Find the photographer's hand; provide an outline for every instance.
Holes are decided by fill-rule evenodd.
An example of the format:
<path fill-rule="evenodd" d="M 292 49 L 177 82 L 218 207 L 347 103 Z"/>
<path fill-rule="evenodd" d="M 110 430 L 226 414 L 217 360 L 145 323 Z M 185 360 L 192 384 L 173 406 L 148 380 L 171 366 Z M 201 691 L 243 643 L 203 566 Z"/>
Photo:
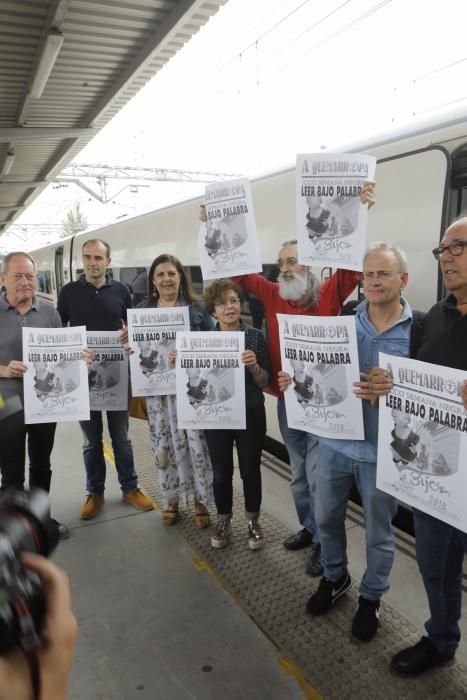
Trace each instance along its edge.
<path fill-rule="evenodd" d="M 67 575 L 45 558 L 25 552 L 22 557 L 23 565 L 38 574 L 42 582 L 46 597 L 47 612 L 41 638 L 45 641 L 38 655 L 39 661 L 41 684 L 40 700 L 64 700 L 78 628 L 76 620 L 71 609 L 71 602 L 69 582 Z M 0 659 L 0 699 L 5 700 L 31 700 L 32 694 L 28 665 L 21 652 L 16 651 L 6 657 Z"/>

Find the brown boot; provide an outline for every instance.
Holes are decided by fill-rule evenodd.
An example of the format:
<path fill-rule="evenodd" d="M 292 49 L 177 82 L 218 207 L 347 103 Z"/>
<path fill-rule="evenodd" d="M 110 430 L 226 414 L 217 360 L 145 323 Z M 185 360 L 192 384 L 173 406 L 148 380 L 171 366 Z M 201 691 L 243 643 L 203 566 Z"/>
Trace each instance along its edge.
<path fill-rule="evenodd" d="M 95 517 L 101 509 L 104 502 L 104 496 L 95 494 L 89 494 L 86 498 L 85 502 L 81 508 L 80 513 L 80 519 L 91 519 Z"/>
<path fill-rule="evenodd" d="M 154 509 L 154 502 L 147 495 L 142 492 L 140 488 L 137 488 L 132 490 L 124 492 L 123 497 L 124 502 L 128 503 L 138 510 L 147 511 Z"/>

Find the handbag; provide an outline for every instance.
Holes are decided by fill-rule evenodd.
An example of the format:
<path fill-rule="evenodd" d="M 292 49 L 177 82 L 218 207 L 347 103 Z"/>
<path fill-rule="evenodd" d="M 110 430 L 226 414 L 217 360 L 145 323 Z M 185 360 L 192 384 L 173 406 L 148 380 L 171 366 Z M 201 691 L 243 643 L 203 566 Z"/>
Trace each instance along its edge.
<path fill-rule="evenodd" d="M 139 397 L 132 397 L 129 399 L 128 410 L 129 416 L 133 418 L 144 420 L 148 420 L 148 415 L 147 410 L 146 399 L 143 395 Z"/>

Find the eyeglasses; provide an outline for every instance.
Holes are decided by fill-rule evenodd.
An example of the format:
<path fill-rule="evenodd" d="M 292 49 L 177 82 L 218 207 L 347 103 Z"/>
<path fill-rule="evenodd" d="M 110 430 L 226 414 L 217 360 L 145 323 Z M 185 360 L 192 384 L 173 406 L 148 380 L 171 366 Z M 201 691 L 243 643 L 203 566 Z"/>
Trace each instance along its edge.
<path fill-rule="evenodd" d="M 439 247 L 432 250 L 433 255 L 438 261 L 447 249 L 452 256 L 458 256 L 463 253 L 464 249 L 467 245 L 467 240 L 458 239 L 460 240 L 455 240 L 451 243 L 447 245 L 440 245 Z"/>
<path fill-rule="evenodd" d="M 362 277 L 367 280 L 380 279 L 389 279 L 396 275 L 401 275 L 400 271 L 398 273 L 390 271 L 375 271 L 377 272 L 369 271 L 362 272 Z"/>
<path fill-rule="evenodd" d="M 290 266 L 291 267 L 297 264 L 298 262 L 297 258 L 293 257 L 288 257 L 284 260 L 285 259 L 278 259 L 276 262 L 277 267 L 280 269 L 286 265 Z"/>

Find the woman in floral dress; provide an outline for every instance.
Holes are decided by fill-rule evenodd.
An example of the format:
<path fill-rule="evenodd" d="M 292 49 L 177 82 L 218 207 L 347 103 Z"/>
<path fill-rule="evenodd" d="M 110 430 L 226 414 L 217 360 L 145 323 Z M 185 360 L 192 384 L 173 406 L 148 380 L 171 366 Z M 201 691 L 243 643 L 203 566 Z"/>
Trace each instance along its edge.
<path fill-rule="evenodd" d="M 203 528 L 209 526 L 209 514 L 206 506 L 213 500 L 212 481 L 212 470 L 204 432 L 200 430 L 178 430 L 177 422 L 176 395 L 147 397 L 147 407 L 152 449 L 156 466 L 158 468 L 164 507 L 163 522 L 167 525 L 175 524 L 179 515 L 179 506 L 186 506 L 190 494 L 194 494 L 195 520 L 198 527 Z M 196 300 L 190 282 L 184 269 L 179 260 L 172 255 L 164 254 L 157 257 L 152 263 L 148 277 L 148 300 L 138 307 L 163 307 L 188 306 L 191 331 L 213 330 L 214 325 L 213 319 Z"/>

